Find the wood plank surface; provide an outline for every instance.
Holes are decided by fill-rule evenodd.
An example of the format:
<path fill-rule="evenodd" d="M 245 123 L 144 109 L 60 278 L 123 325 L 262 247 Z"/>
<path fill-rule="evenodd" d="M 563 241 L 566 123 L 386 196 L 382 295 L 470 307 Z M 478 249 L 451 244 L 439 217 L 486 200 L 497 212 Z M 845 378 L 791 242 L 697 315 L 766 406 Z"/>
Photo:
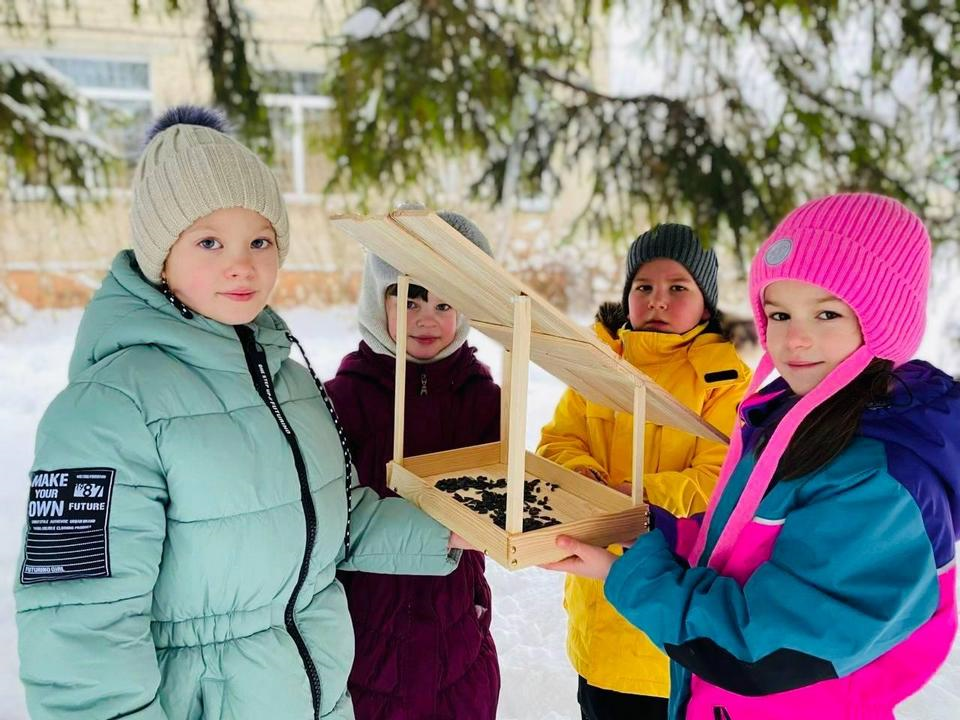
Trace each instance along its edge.
<path fill-rule="evenodd" d="M 657 424 L 670 426 L 707 438 L 725 442 L 727 437 L 701 419 L 646 376 L 621 358 L 590 331 L 577 325 L 533 290 L 513 276 L 434 213 L 429 211 L 403 211 L 384 217 L 336 216 L 330 221 L 336 230 L 356 240 L 419 284 L 435 292 L 467 316 L 475 327 L 492 336 L 496 331 L 491 325 L 507 329 L 495 339 L 507 348 L 512 342 L 513 297 L 523 294 L 531 299 L 531 360 L 585 395 L 602 396 L 610 401 L 604 404 L 625 412 L 633 412 L 633 386 L 639 381 L 647 386 L 647 419 Z"/>

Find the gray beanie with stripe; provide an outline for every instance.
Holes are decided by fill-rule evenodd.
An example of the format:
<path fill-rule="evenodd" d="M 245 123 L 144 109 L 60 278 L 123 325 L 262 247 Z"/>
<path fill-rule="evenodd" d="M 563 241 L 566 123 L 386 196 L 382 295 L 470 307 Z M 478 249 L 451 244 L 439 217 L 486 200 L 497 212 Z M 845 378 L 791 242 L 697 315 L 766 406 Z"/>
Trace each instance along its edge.
<path fill-rule="evenodd" d="M 712 316 L 716 314 L 718 298 L 718 260 L 713 250 L 704 248 L 696 232 L 686 225 L 671 223 L 663 223 L 655 226 L 637 237 L 628 250 L 626 262 L 626 276 L 622 300 L 624 312 L 629 313 L 628 300 L 633 280 L 638 270 L 644 263 L 660 258 L 671 259 L 683 265 L 690 274 L 703 294 L 705 305 Z"/>

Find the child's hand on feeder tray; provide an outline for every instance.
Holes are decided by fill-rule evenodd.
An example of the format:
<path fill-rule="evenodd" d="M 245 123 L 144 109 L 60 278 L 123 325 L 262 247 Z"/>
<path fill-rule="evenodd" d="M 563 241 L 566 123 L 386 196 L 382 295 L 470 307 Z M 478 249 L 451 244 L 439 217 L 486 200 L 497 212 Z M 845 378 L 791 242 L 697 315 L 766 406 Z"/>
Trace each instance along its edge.
<path fill-rule="evenodd" d="M 569 536 L 561 535 L 556 538 L 556 545 L 560 548 L 569 552 L 570 556 L 557 562 L 540 565 L 545 569 L 559 571 L 595 579 L 605 580 L 617 556 L 602 548 L 578 540 Z"/>
<path fill-rule="evenodd" d="M 469 544 L 463 537 L 452 531 L 451 531 L 448 543 L 448 549 L 475 550 L 477 549 Z"/>

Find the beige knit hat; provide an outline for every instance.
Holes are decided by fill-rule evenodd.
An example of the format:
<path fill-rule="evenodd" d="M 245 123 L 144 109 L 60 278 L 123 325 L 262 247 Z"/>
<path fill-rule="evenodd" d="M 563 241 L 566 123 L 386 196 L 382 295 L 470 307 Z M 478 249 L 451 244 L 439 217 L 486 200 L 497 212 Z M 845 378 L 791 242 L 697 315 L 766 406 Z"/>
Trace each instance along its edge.
<path fill-rule="evenodd" d="M 279 261 L 281 266 L 289 249 L 289 227 L 286 209 L 276 178 L 267 166 L 250 150 L 225 133 L 225 121 L 221 115 L 208 109 L 187 105 L 172 108 L 161 116 L 147 135 L 148 141 L 137 167 L 132 185 L 131 242 L 140 269 L 149 281 L 159 284 L 164 263 L 170 250 L 182 232 L 197 220 L 219 209 L 241 207 L 257 212 L 271 223 L 277 235 Z"/>

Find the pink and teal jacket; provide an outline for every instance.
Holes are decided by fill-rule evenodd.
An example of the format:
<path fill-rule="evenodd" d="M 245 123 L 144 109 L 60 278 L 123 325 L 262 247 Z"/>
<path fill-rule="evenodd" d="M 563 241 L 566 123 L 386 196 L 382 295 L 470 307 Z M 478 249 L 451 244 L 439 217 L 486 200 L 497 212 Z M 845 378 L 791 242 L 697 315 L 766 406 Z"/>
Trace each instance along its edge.
<path fill-rule="evenodd" d="M 796 399 L 779 379 L 741 407 L 744 453 L 717 501 L 700 562 L 688 564 L 699 529 L 698 518 L 678 519 L 655 507 L 655 530 L 645 535 L 614 564 L 604 586 L 606 597 L 625 617 L 641 629 L 671 657 L 670 720 L 859 720 L 892 719 L 894 706 L 919 690 L 946 659 L 957 629 L 954 553 L 960 527 L 960 384 L 927 363 L 912 360 L 896 370 L 897 383 L 888 404 L 866 410 L 856 439 L 836 459 L 805 477 L 772 483 L 751 523 L 742 531 L 724 566 L 717 571 L 705 564 L 754 464 L 758 430 L 776 423 Z"/>

